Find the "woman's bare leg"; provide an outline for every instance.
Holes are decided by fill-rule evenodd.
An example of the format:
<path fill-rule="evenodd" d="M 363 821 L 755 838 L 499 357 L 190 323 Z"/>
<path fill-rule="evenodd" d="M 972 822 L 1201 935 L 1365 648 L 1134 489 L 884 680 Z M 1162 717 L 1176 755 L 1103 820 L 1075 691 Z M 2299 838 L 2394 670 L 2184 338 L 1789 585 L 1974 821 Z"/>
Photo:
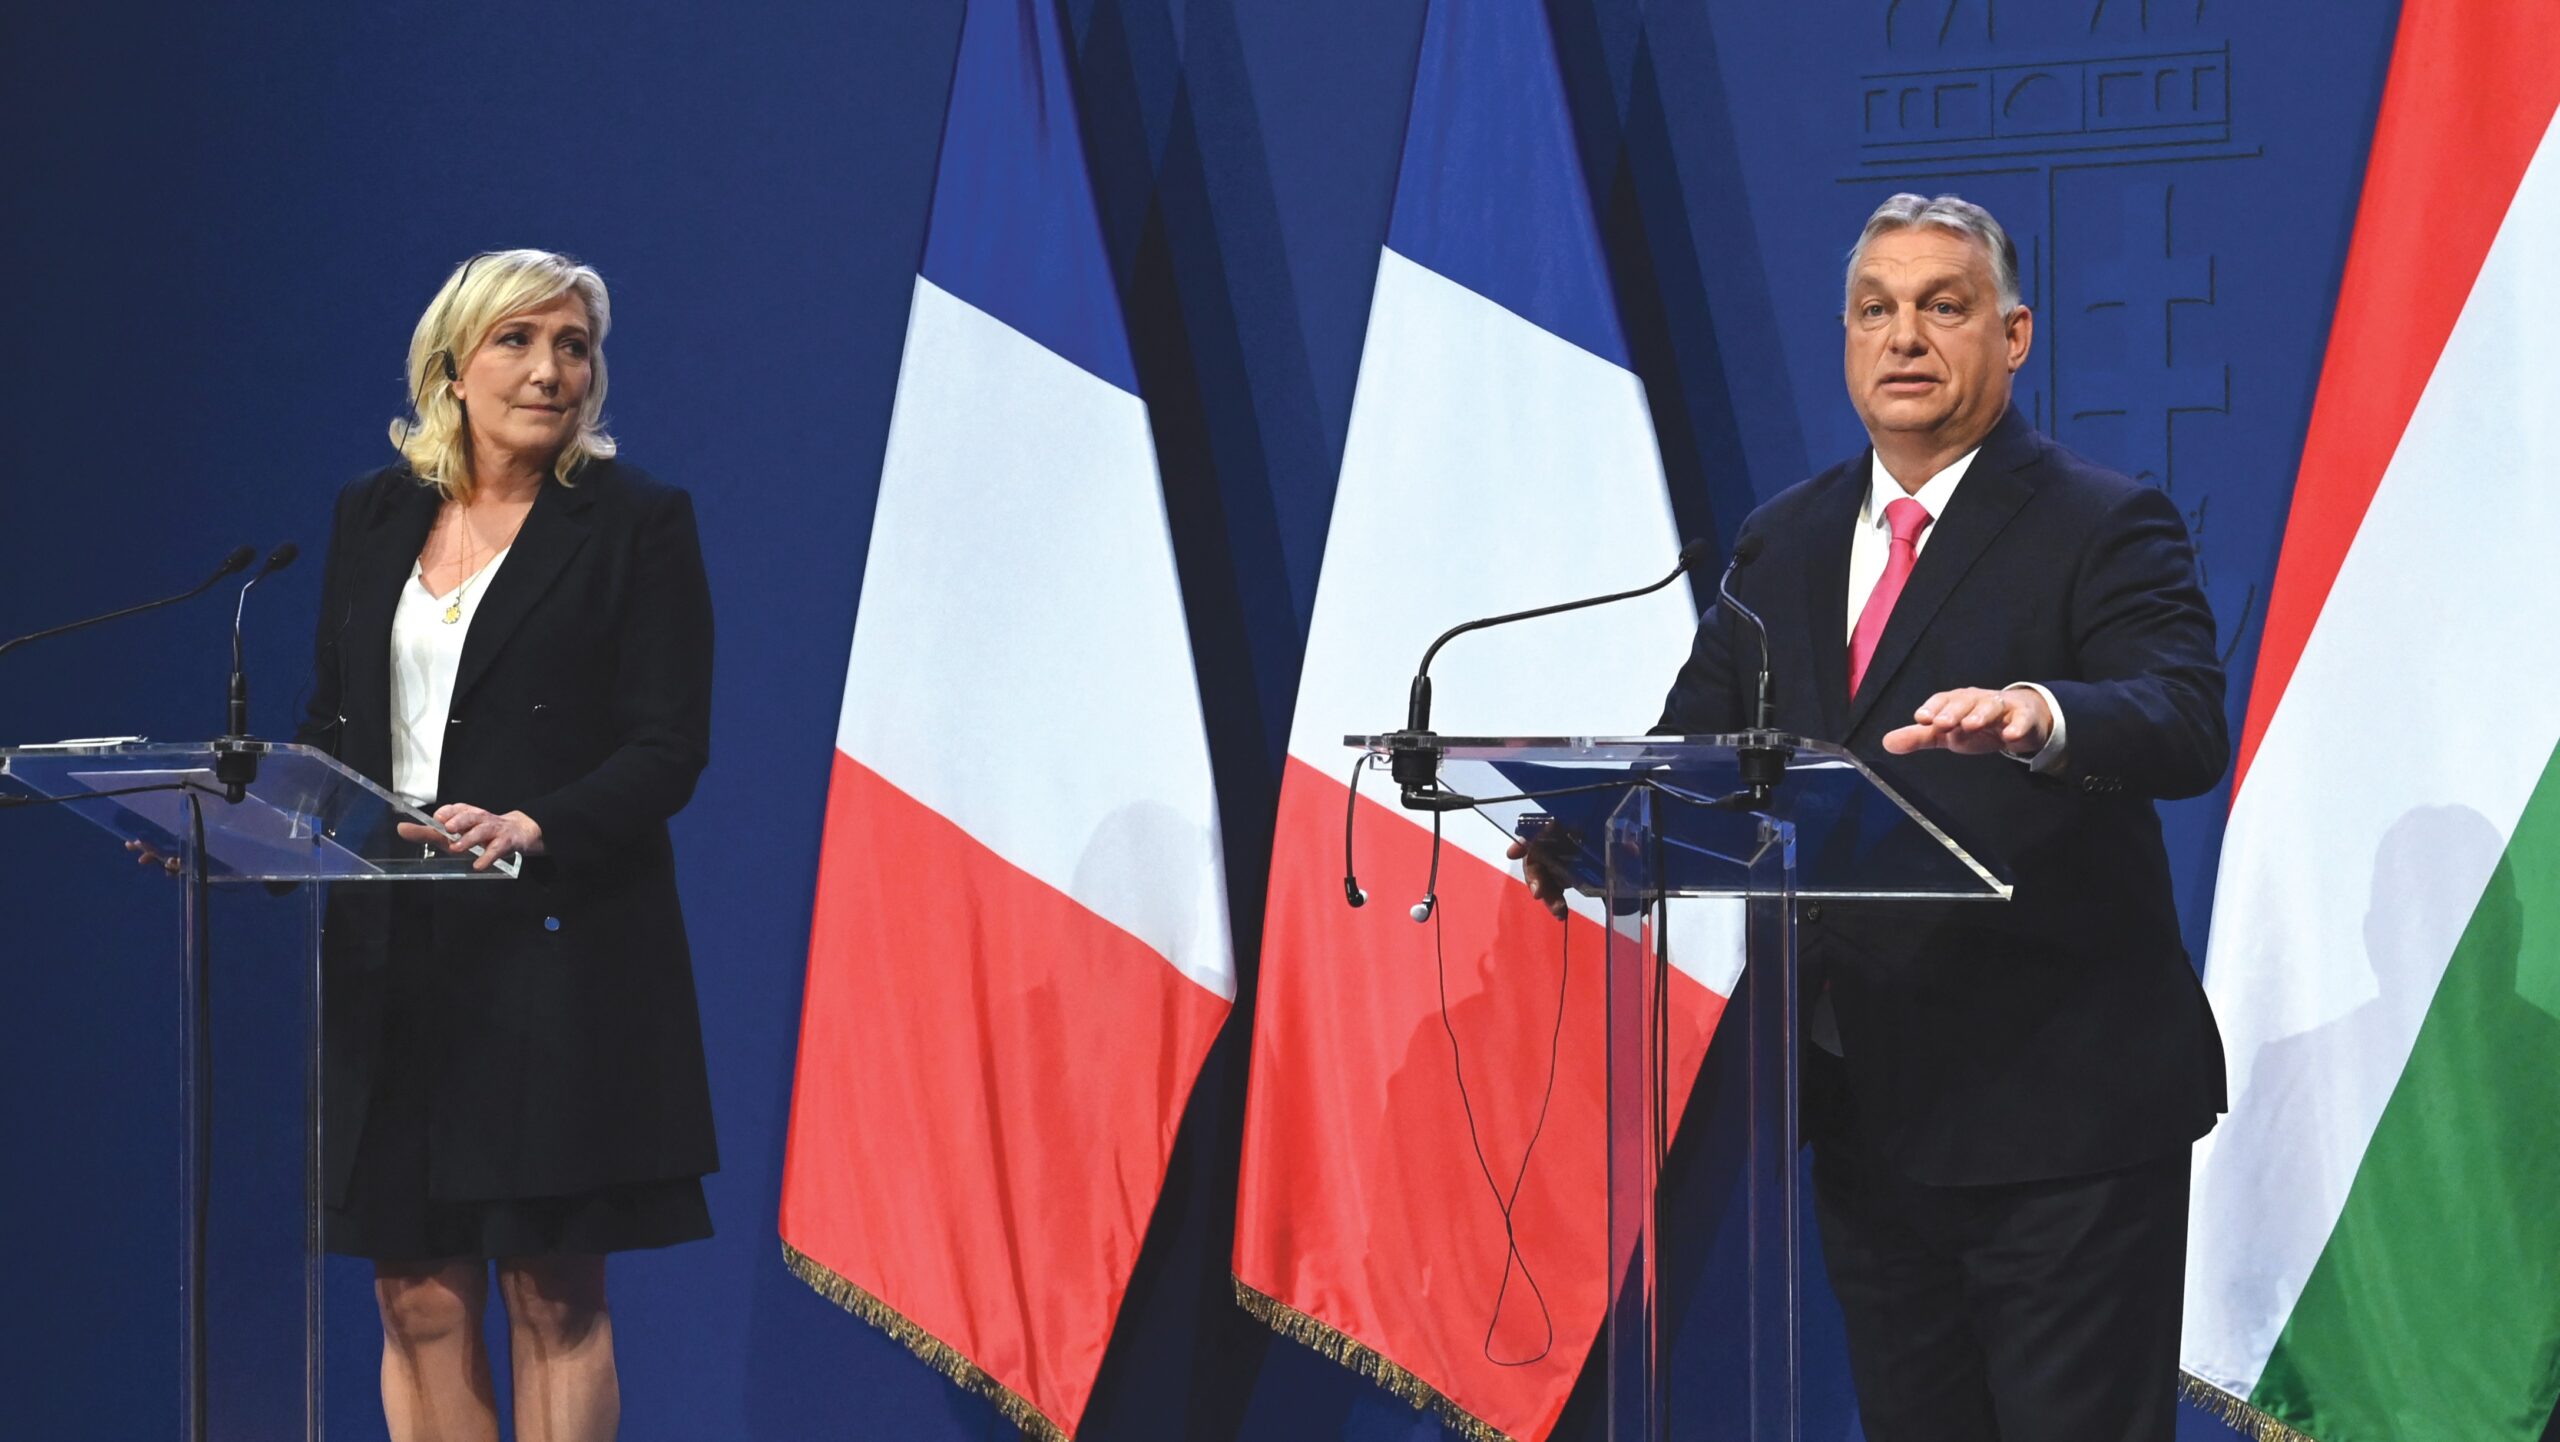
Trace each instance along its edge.
<path fill-rule="evenodd" d="M 377 1263 L 376 1293 L 386 1335 L 380 1380 L 389 1433 L 394 1442 L 496 1442 L 499 1434 L 489 1364 L 481 1327 L 488 1287 L 486 1263 L 476 1259 L 415 1263 Z"/>
<path fill-rule="evenodd" d="M 544 1256 L 500 1261 L 498 1282 L 509 1316 L 517 1442 L 612 1442 L 619 1421 L 619 1390 L 605 1286 L 604 1256 Z"/>

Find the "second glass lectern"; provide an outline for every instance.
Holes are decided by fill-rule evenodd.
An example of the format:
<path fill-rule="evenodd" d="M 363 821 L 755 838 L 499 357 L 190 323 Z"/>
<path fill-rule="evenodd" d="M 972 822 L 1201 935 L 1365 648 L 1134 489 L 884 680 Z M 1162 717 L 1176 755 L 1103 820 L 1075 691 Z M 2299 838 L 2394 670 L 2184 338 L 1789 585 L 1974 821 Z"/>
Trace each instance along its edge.
<path fill-rule="evenodd" d="M 1507 834 L 1528 840 L 1605 912 L 1609 1235 L 1616 1280 L 1606 1324 L 1604 1376 L 1610 1442 L 1662 1442 L 1695 1434 L 1670 1417 L 1657 1272 L 1663 1233 L 1682 1219 L 1662 1215 L 1658 1187 L 1686 1080 L 1668 1075 L 1672 947 L 1730 945 L 1729 940 L 1672 935 L 1678 897 L 1739 898 L 1748 1004 L 1738 1039 L 1748 1049 L 1746 1208 L 1750 1442 L 1796 1442 L 1801 1432 L 1797 1052 L 1801 1031 L 1796 963 L 1798 908 L 1830 900 L 2007 900 L 2008 884 L 1843 748 L 1766 731 L 1716 737 L 1426 738 L 1436 758 L 1440 809 L 1470 809 Z M 1384 765 L 1414 750 L 1418 733 L 1346 737 Z"/>
<path fill-rule="evenodd" d="M 317 1440 L 322 1428 L 320 949 L 328 909 L 321 884 L 301 888 L 304 945 L 295 953 L 270 945 L 225 961 L 224 984 L 280 979 L 270 994 L 299 996 L 301 1016 L 301 1212 L 262 1216 L 263 1207 L 216 1206 L 212 1190 L 211 957 L 215 938 L 209 884 L 502 881 L 516 873 L 513 861 L 475 872 L 471 857 L 452 857 L 397 835 L 402 822 L 436 827 L 431 817 L 311 747 L 248 740 L 170 744 L 109 740 L 0 748 L 0 807 L 57 806 L 171 860 L 186 883 L 179 983 L 182 1213 L 180 1260 L 183 1436 L 285 1436 L 299 1410 L 301 1435 Z M 298 1320 L 303 1367 L 298 1399 L 276 1380 L 225 1367 L 217 1385 L 208 1359 L 213 1305 L 219 1302 L 226 1348 L 258 1361 L 289 1354 L 287 1335 L 239 1338 L 239 1333 Z M 298 1300 L 276 1296 L 283 1256 L 299 1256 Z M 210 1295 L 209 1278 L 223 1283 L 224 1296 Z M 100 865 L 131 865 L 102 855 Z"/>

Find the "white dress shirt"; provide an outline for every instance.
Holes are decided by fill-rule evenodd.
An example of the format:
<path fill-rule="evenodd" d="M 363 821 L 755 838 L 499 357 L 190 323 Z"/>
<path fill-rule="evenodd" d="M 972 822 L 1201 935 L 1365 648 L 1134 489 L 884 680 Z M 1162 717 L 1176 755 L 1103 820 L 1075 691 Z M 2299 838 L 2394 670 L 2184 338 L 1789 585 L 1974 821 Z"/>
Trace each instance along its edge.
<path fill-rule="evenodd" d="M 1848 571 L 1847 635 L 1852 639 L 1868 599 L 1885 572 L 1890 553 L 1891 528 L 1884 511 L 1891 501 L 1908 495 L 1928 512 L 1932 524 L 1919 535 L 1914 554 L 1925 552 L 1941 515 L 1979 452 L 1978 446 L 1948 465 L 1914 492 L 1909 492 L 1888 472 L 1880 456 L 1871 452 L 1871 481 L 1852 540 Z M 2057 770 L 2063 765 L 2065 740 L 2064 719 L 2057 700 L 2045 686 L 2032 682 L 2017 682 L 2002 689 L 2031 689 L 2043 699 L 2052 721 L 2052 731 L 2042 749 L 2030 756 L 2012 756 L 2041 774 Z"/>
<path fill-rule="evenodd" d="M 464 642 L 478 606 L 512 547 L 498 552 L 473 576 L 461 584 L 461 615 L 455 623 L 445 623 L 444 614 L 455 599 L 450 591 L 441 599 L 429 591 L 416 564 L 401 593 L 390 630 L 392 791 L 413 806 L 437 799 L 442 748 L 448 728 L 450 708 Z"/>

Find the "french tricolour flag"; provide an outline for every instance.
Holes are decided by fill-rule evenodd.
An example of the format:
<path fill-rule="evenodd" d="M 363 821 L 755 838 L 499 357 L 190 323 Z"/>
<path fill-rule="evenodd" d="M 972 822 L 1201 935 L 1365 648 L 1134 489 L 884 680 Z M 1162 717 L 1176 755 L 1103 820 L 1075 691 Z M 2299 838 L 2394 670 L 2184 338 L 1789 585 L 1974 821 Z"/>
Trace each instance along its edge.
<path fill-rule="evenodd" d="M 1182 1106 L 1235 990 L 1215 795 L 1154 450 L 1091 192 L 1056 7 L 1048 0 L 969 0 L 925 252 L 916 284 L 841 711 L 822 849 L 779 1229 L 792 1266 L 814 1286 L 996 1401 L 1033 1436 L 1072 1436 L 1084 1409 L 1166 1168 Z"/>
<path fill-rule="evenodd" d="M 1436 632 L 1461 619 L 1622 588 L 1668 569 L 1679 547 L 1645 395 L 1630 365 L 1543 7 L 1535 0 L 1436 0 L 1428 14 L 1387 247 L 1383 251 L 1286 763 L 1260 975 L 1234 1266 L 1239 1301 L 1256 1314 L 1479 1436 L 1546 1437 L 1594 1340 L 1608 1298 L 1601 922 L 1587 902 L 1561 926 L 1527 896 L 1500 832 L 1475 816 L 1450 818 L 1437 927 L 1409 919 L 1429 867 L 1430 829 L 1375 785 L 1358 800 L 1359 872 L 1372 904 L 1345 906 L 1341 847 L 1352 757 L 1341 738 L 1400 725 L 1410 669 Z M 1638 734 L 1651 725 L 1696 624 L 1691 599 L 1676 588 L 1643 600 L 1460 638 L 1435 663 L 1435 718 L 1445 733 Z M 1729 948 L 1691 943 L 1673 951 L 1718 973 L 1675 981 L 1673 1066 L 1685 1092 L 1731 984 Z M 1517 1261 L 1488 1174 L 1512 1205 Z"/>

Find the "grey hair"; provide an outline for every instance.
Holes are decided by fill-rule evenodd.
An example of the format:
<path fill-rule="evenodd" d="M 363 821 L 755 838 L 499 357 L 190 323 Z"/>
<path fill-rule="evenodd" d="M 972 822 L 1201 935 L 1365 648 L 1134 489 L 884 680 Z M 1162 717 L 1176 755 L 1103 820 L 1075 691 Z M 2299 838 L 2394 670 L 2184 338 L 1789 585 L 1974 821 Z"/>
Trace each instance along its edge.
<path fill-rule="evenodd" d="M 2022 301 L 2017 250 L 2004 229 L 1986 209 L 1951 193 L 1931 198 L 1908 192 L 1893 195 L 1872 211 L 1848 256 L 1844 295 L 1854 284 L 1857 268 L 1870 241 L 1886 232 L 1927 226 L 1951 232 L 1983 244 L 1991 259 L 2002 316 L 2017 309 Z"/>

